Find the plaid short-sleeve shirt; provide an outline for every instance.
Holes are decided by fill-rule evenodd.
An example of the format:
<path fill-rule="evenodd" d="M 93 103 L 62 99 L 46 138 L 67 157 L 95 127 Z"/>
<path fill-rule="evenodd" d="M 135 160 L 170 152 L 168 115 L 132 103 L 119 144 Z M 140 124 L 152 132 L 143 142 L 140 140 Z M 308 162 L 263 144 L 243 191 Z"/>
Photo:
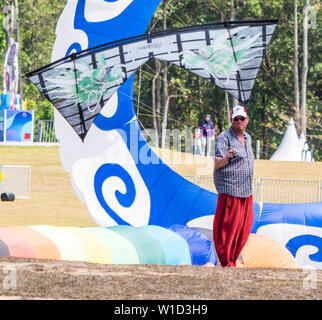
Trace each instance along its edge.
<path fill-rule="evenodd" d="M 216 139 L 214 157 L 224 157 L 229 149 L 233 148 L 237 150 L 237 155 L 228 161 L 226 165 L 218 170 L 214 169 L 214 181 L 218 194 L 222 194 L 222 193 L 242 198 L 248 198 L 252 193 L 252 184 L 254 168 L 254 155 L 251 148 L 251 139 L 250 135 L 246 133 L 244 134 L 245 142 L 245 147 L 242 143 L 234 131 L 231 126 L 228 130 L 222 132 Z"/>

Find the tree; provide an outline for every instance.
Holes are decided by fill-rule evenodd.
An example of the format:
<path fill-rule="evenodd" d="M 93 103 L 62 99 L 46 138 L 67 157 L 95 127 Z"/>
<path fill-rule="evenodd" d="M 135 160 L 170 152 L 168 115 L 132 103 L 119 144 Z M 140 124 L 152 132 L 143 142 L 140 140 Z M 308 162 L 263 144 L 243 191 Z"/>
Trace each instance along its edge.
<path fill-rule="evenodd" d="M 31 71 L 49 63 L 52 49 L 54 44 L 55 36 L 55 27 L 59 16 L 67 1 L 55 0 L 19 0 L 19 19 L 20 41 L 20 51 L 19 64 L 21 68 L 21 74 L 22 76 Z M 35 117 L 39 119 L 49 119 L 53 117 L 53 109 L 51 105 L 44 96 L 40 95 L 37 89 L 27 81 L 23 81 L 24 98 L 28 101 L 27 106 L 35 111 Z"/>
<path fill-rule="evenodd" d="M 230 13 L 230 21 L 234 21 L 236 16 L 236 13 L 234 0 L 231 0 Z M 238 100 L 239 99 L 233 98 L 233 107 L 234 107 L 240 104 Z"/>
<path fill-rule="evenodd" d="M 294 97 L 296 112 L 295 121 L 296 119 L 296 125 L 299 129 L 300 123 L 300 97 L 299 80 L 298 59 L 299 54 L 298 47 L 298 0 L 294 0 Z"/>
<path fill-rule="evenodd" d="M 165 60 L 164 64 L 163 73 L 163 114 L 162 127 L 161 136 L 162 134 L 161 141 L 161 147 L 163 148 L 165 145 L 166 134 L 168 118 L 168 112 L 170 99 L 168 91 L 168 64 Z M 167 0 L 163 0 L 163 30 L 167 30 L 167 7 L 168 3 Z"/>
<path fill-rule="evenodd" d="M 308 63 L 308 16 L 309 12 L 310 2 L 309 0 L 306 0 L 303 10 L 304 17 L 303 18 L 303 59 L 302 80 L 301 78 L 302 84 L 301 86 L 302 92 L 301 106 L 302 110 L 302 132 L 306 137 L 307 125 L 307 114 L 306 105 L 307 85 Z"/>

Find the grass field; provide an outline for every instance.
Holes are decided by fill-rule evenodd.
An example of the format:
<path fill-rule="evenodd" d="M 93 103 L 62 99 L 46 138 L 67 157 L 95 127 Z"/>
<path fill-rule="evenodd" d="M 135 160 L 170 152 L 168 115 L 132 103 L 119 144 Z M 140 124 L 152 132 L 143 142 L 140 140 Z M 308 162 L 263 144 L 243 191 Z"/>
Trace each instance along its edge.
<path fill-rule="evenodd" d="M 292 179 L 315 180 L 322 180 L 322 162 L 315 162 L 311 163 L 305 162 L 284 162 L 264 160 L 255 160 L 254 178 L 269 178 Z M 193 156 L 191 153 L 184 153 L 174 152 L 167 149 L 153 149 L 157 154 L 177 172 L 183 175 L 212 175 L 213 163 L 213 159 L 208 157 Z"/>
<path fill-rule="evenodd" d="M 74 226 L 83 227 L 95 225 L 88 212 L 86 205 L 79 200 L 74 192 L 70 182 L 69 174 L 64 171 L 60 161 L 58 147 L 24 147 L 8 146 L 6 147 L 0 146 L 0 164 L 13 165 L 24 165 L 31 166 L 31 187 L 30 198 L 26 200 L 18 199 L 13 202 L 0 202 L 0 226 L 18 225 L 47 224 L 58 226 Z M 278 162 L 263 160 L 256 160 L 255 165 L 255 177 L 286 178 L 291 179 L 322 180 L 322 162 L 310 163 L 286 162 Z M 211 175 L 213 166 L 212 158 L 194 157 L 190 154 L 182 154 L 165 150 L 155 150 L 174 170 L 183 175 Z"/>
<path fill-rule="evenodd" d="M 69 174 L 64 171 L 59 158 L 58 147 L 0 147 L 0 160 L 1 164 L 14 165 L 26 165 L 31 167 L 31 183 L 30 198 L 26 200 L 22 199 L 18 199 L 13 202 L 0 202 L 0 226 L 17 225 L 47 224 L 61 226 L 96 226 L 88 212 L 86 205 L 79 200 L 74 192 L 70 182 Z"/>

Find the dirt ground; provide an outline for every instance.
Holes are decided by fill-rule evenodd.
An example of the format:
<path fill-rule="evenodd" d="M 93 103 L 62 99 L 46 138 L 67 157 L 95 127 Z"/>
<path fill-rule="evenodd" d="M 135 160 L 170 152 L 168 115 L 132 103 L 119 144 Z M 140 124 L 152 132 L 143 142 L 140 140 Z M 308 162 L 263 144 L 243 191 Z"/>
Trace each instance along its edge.
<path fill-rule="evenodd" d="M 0 298 L 5 299 L 71 299 L 140 300 L 195 300 L 236 299 L 240 300 L 247 299 L 271 300 L 278 299 L 299 299 L 322 300 L 322 271 L 275 269 L 255 269 L 187 266 L 135 265 L 105 265 L 77 262 L 34 260 L 0 257 L 0 288 Z M 11 286 L 17 288 L 7 288 Z"/>

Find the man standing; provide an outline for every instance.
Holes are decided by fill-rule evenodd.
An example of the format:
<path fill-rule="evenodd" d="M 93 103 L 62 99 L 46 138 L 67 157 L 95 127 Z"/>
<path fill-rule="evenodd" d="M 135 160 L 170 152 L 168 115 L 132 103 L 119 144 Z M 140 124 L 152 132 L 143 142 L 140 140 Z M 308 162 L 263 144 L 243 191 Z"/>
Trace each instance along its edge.
<path fill-rule="evenodd" d="M 212 137 L 214 136 L 215 132 L 213 123 L 211 120 L 211 116 L 208 114 L 207 114 L 204 121 L 200 124 L 200 128 L 202 131 L 202 141 L 201 139 L 202 147 L 202 154 L 208 156 L 210 156 L 210 149 Z"/>
<path fill-rule="evenodd" d="M 214 220 L 213 230 L 214 240 L 217 255 L 222 266 L 236 266 L 236 262 L 240 253 L 247 241 L 252 227 L 253 219 L 252 185 L 254 166 L 254 156 L 251 147 L 251 136 L 245 132 L 248 122 L 248 117 L 245 108 L 241 106 L 237 106 L 233 108 L 231 115 L 231 127 L 218 136 L 215 143 L 215 152 L 214 159 L 215 165 L 214 176 L 214 180 L 218 195 L 217 205 Z"/>

